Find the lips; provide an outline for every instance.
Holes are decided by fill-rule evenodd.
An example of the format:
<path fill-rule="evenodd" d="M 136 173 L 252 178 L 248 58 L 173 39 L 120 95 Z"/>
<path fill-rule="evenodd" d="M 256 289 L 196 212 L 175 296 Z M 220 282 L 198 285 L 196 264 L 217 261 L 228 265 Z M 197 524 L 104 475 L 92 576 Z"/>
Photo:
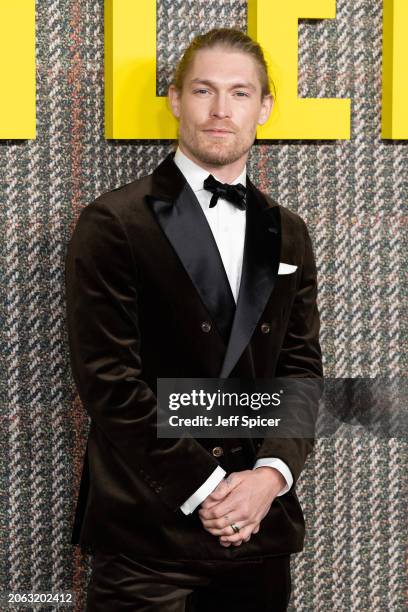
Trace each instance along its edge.
<path fill-rule="evenodd" d="M 206 129 L 202 131 L 215 134 L 229 134 L 233 133 L 232 131 L 228 130 L 213 128 L 215 129 Z"/>

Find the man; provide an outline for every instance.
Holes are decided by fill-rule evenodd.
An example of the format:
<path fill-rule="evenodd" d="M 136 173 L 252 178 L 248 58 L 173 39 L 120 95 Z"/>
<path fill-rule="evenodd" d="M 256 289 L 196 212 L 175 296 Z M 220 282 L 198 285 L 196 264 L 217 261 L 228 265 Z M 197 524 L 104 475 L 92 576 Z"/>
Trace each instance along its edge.
<path fill-rule="evenodd" d="M 314 440 L 297 438 L 231 439 L 157 438 L 157 378 L 223 378 L 322 377 L 315 262 L 305 222 L 258 190 L 246 175 L 246 161 L 259 125 L 267 121 L 273 104 L 264 57 L 258 44 L 237 30 L 217 29 L 195 39 L 178 64 L 168 95 L 172 112 L 179 121 L 179 146 L 149 175 L 97 198 L 82 211 L 68 248 L 66 267 L 67 317 L 73 375 L 91 423 L 72 540 L 93 552 L 93 570 L 88 591 L 88 610 L 237 610 L 285 610 L 290 596 L 290 554 L 303 549 L 304 520 L 294 487 Z"/>

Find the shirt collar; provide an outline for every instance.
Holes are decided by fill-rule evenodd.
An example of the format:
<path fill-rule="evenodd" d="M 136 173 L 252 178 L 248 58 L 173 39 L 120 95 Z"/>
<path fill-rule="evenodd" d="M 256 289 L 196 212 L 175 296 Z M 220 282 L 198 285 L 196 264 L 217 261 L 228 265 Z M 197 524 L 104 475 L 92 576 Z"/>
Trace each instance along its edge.
<path fill-rule="evenodd" d="M 190 186 L 193 190 L 195 192 L 202 190 L 204 181 L 210 173 L 189 158 L 177 147 L 174 157 L 174 161 L 184 175 Z M 246 164 L 241 173 L 231 184 L 236 184 L 240 183 L 246 187 Z M 213 176 L 217 177 L 213 173 Z"/>

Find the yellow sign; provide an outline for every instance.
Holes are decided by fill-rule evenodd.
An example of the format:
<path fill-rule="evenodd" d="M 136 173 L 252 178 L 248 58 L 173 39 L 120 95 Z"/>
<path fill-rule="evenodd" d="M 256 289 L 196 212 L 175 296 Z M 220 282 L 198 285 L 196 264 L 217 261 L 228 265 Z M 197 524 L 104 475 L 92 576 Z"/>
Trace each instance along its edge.
<path fill-rule="evenodd" d="M 105 0 L 105 134 L 108 139 L 175 139 L 177 135 L 177 123 L 170 111 L 166 96 L 156 96 L 156 0 Z M 299 18 L 320 19 L 334 19 L 336 15 L 336 0 L 291 0 L 287 4 L 277 0 L 248 0 L 248 33 L 263 46 L 277 92 L 277 98 L 270 118 L 266 124 L 258 128 L 257 137 L 263 139 L 350 139 L 350 99 L 298 98 L 298 22 Z M 31 139 L 36 137 L 35 30 L 35 0 L 0 0 L 0 139 Z M 404 29 L 408 22 L 408 0 L 384 0 L 383 47 L 382 138 L 408 139 L 408 44 Z"/>
<path fill-rule="evenodd" d="M 35 68 L 35 0 L 0 0 L 0 81 L 1 85 L 0 106 L 0 139 L 34 139 L 36 135 L 36 91 Z"/>
<path fill-rule="evenodd" d="M 171 114 L 167 102 L 167 98 L 156 96 L 156 0 L 105 0 L 105 137 L 111 139 L 176 139 L 177 122 Z"/>
<path fill-rule="evenodd" d="M 175 139 L 177 135 L 177 125 L 170 112 L 166 98 L 156 96 L 156 0 L 105 0 L 105 24 L 106 28 L 105 49 L 106 119 L 105 132 L 106 138 L 125 139 Z M 269 61 L 273 79 L 277 89 L 277 101 L 268 122 L 257 130 L 258 139 L 345 139 L 350 137 L 350 100 L 332 99 L 299 99 L 297 93 L 298 18 L 335 18 L 335 0 L 292 0 L 286 4 L 278 0 L 248 0 L 248 33 L 261 44 L 268 58 L 273 58 L 273 62 Z"/>
<path fill-rule="evenodd" d="M 311 99 L 298 97 L 298 18 L 321 19 L 334 19 L 336 14 L 336 0 L 291 0 L 285 3 L 280 0 L 248 0 L 248 34 L 260 43 L 265 53 L 276 88 L 276 102 L 269 121 L 257 130 L 257 137 L 263 139 L 350 139 L 350 99 Z"/>
<path fill-rule="evenodd" d="M 408 0 L 383 0 L 383 70 L 382 93 L 382 137 L 386 139 L 408 139 L 408 41 L 406 31 L 406 27 L 408 23 Z"/>

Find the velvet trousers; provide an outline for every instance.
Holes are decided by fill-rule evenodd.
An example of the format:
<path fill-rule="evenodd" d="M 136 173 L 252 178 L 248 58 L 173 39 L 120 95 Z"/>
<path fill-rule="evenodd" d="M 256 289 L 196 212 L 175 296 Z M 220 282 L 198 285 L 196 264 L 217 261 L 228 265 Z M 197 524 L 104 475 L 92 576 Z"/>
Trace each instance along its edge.
<path fill-rule="evenodd" d="M 251 560 L 217 561 L 168 561 L 140 559 L 127 555 L 94 551 L 91 563 L 92 571 L 88 587 L 86 612 L 214 612 L 234 610 L 234 612 L 284 612 L 288 606 L 291 590 L 290 555 L 268 557 Z"/>

